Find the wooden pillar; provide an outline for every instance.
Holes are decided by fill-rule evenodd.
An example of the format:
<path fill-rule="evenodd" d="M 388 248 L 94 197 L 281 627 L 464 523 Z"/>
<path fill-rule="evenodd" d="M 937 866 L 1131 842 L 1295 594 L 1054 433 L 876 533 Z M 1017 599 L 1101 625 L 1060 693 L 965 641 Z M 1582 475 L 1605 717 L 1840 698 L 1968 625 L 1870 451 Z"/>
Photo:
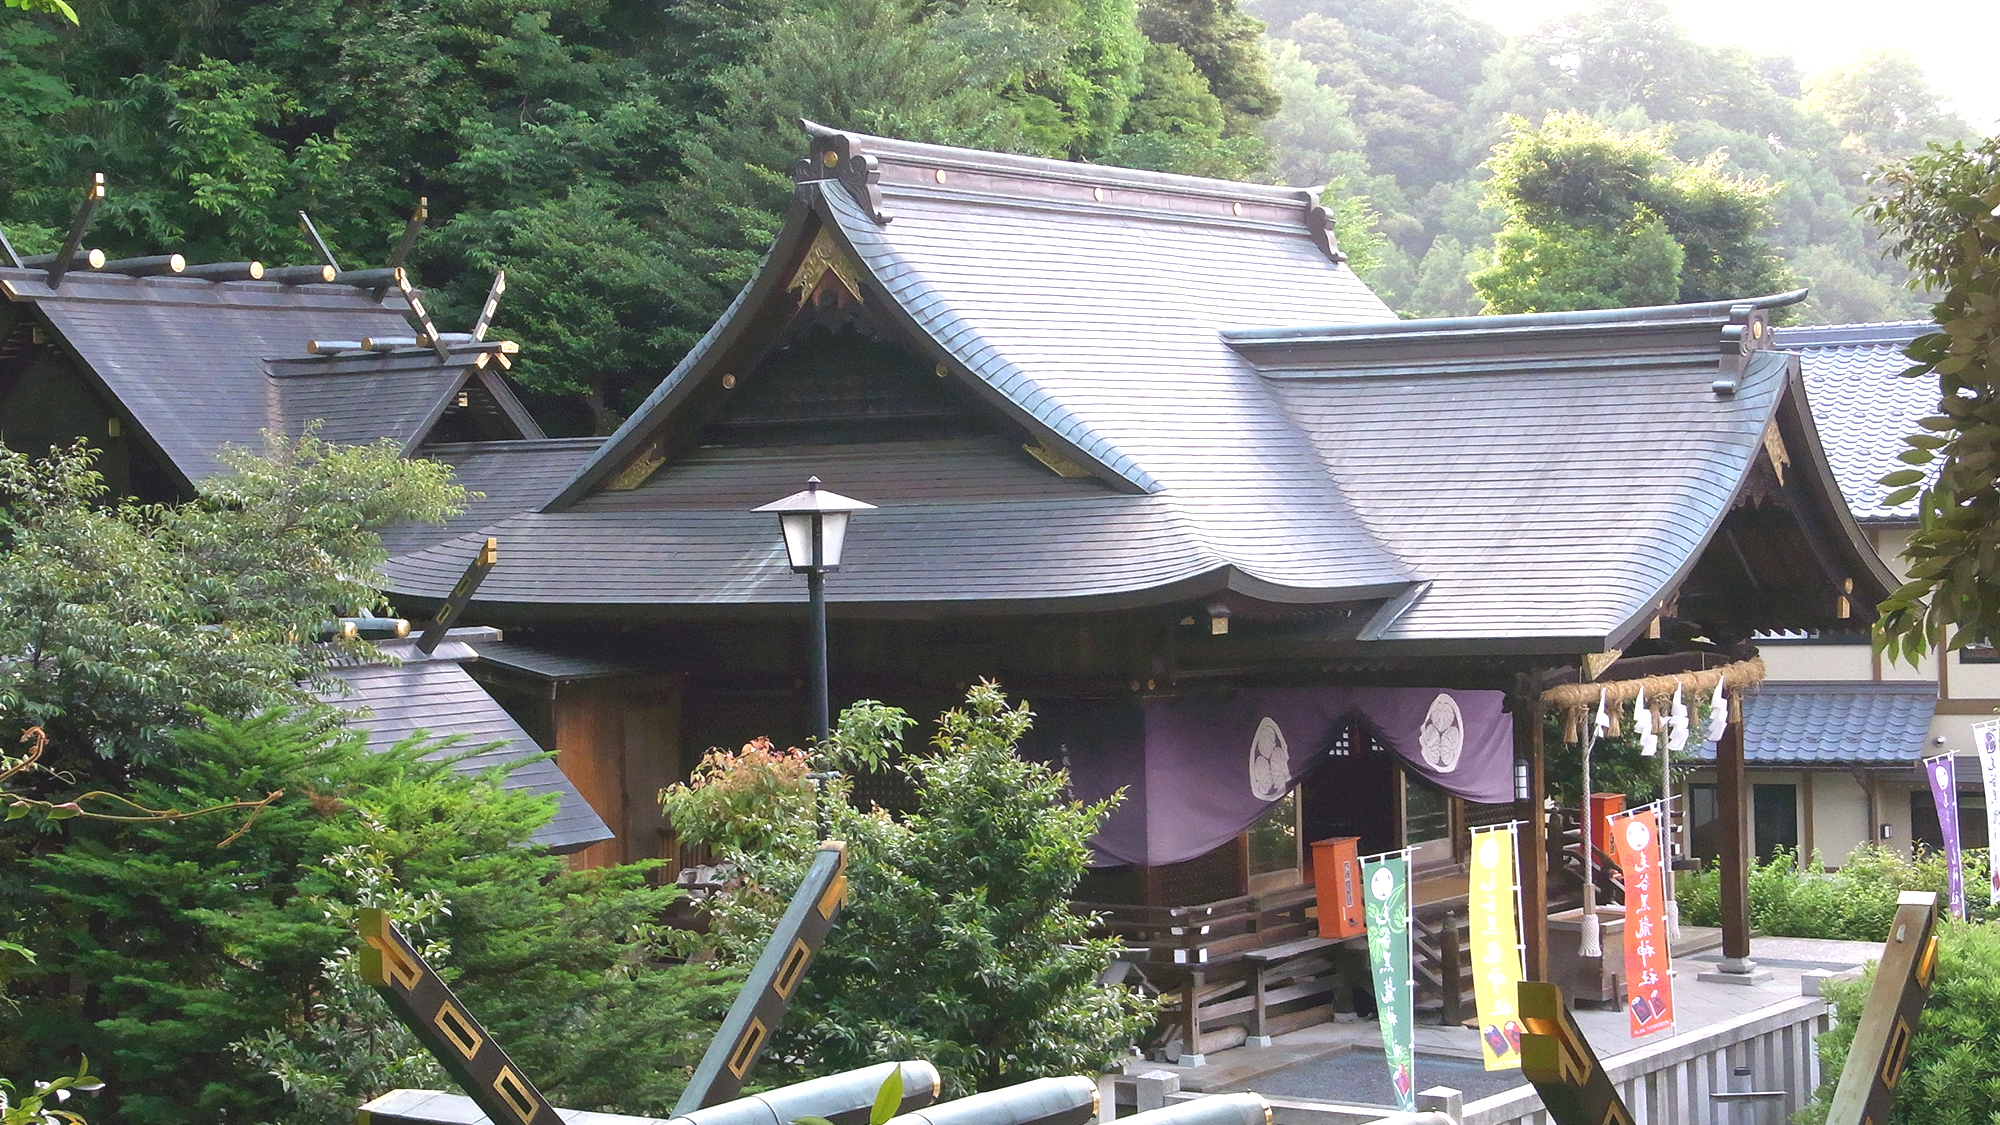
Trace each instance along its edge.
<path fill-rule="evenodd" d="M 1747 879 L 1749 851 L 1749 798 L 1746 774 L 1741 697 L 1730 698 L 1730 719 L 1717 750 L 1717 834 L 1723 943 L 1724 971 L 1745 971 L 1733 966 L 1746 962 L 1749 956 L 1750 928 Z"/>
<path fill-rule="evenodd" d="M 1526 689 L 1514 700 L 1514 747 L 1516 760 L 1527 762 L 1527 797 L 1517 800 L 1516 818 L 1523 822 L 1517 834 L 1521 880 L 1522 925 L 1526 962 L 1526 980 L 1549 981 L 1547 872 L 1548 866 L 1543 737 L 1544 725 L 1537 676 L 1526 676 Z"/>

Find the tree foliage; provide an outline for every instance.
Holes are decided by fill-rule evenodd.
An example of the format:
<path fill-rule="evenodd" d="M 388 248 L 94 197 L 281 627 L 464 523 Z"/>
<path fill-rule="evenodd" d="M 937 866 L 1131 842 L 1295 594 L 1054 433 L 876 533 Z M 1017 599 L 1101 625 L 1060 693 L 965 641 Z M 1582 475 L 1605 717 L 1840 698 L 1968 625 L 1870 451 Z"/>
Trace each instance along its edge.
<path fill-rule="evenodd" d="M 301 686 L 342 652 L 315 639 L 334 612 L 361 612 L 381 605 L 373 577 L 386 556 L 376 532 L 401 520 L 436 520 L 456 511 L 464 496 L 443 465 L 403 459 L 395 445 L 337 446 L 308 435 L 295 441 L 273 438 L 263 452 L 226 451 L 230 471 L 206 479 L 195 502 L 164 507 L 110 501 L 82 443 L 36 460 L 0 447 L 0 645 L 0 739 L 12 747 L 28 727 L 43 727 L 50 739 L 48 766 L 71 772 L 79 782 L 111 780 L 158 757 L 197 707 L 234 714 L 305 697 Z"/>
<path fill-rule="evenodd" d="M 561 858 L 522 845 L 553 812 L 553 799 L 501 788 L 497 776 L 462 777 L 418 739 L 381 754 L 316 714 L 279 711 L 239 721 L 216 716 L 173 736 L 179 752 L 132 781 L 134 795 L 149 802 L 222 800 L 281 788 L 285 793 L 225 848 L 217 845 L 233 828 L 220 819 L 122 825 L 70 820 L 0 885 L 12 939 L 38 953 L 7 985 L 19 1009 L 0 1034 L 0 1071 L 41 1073 L 84 1052 L 101 1067 L 116 1120 L 134 1123 L 324 1121 L 330 1102 L 351 1108 L 410 1067 L 378 1067 L 383 1055 L 408 1060 L 411 1048 L 342 1035 L 316 1059 L 318 1087 L 298 1107 L 250 1055 L 272 1061 L 310 1051 L 332 1025 L 349 1030 L 368 1024 L 364 991 L 329 989 L 325 977 L 352 953 L 351 906 L 358 898 L 382 898 L 384 881 L 435 903 L 427 930 L 450 950 L 444 963 L 456 991 L 552 1098 L 566 1105 L 665 1115 L 728 996 L 701 971 L 653 968 L 653 920 L 676 891 L 647 887 L 643 865 L 570 873 Z"/>
<path fill-rule="evenodd" d="M 895 769 L 915 791 L 915 809 L 902 819 L 852 806 L 850 785 L 835 779 L 818 801 L 822 826 L 847 844 L 849 903 L 801 987 L 775 1050 L 819 1070 L 839 1070 L 890 1059 L 916 1057 L 936 1063 L 952 1096 L 1041 1076 L 1096 1072 L 1107 1066 L 1144 1030 L 1151 1007 L 1133 992 L 1098 982 L 1115 945 L 1090 936 L 1090 921 L 1070 910 L 1069 900 L 1089 861 L 1088 840 L 1110 807 L 1067 800 L 1062 772 L 1017 757 L 1013 749 L 1033 719 L 1025 705 L 1010 705 L 997 685 L 973 687 L 963 708 L 946 713 L 930 751 L 882 764 L 909 721 L 900 711 L 865 702 L 847 710 L 817 766 Z M 672 790 L 667 803 L 680 815 L 693 803 L 710 799 L 746 815 L 741 795 L 790 787 L 791 797 L 763 804 L 762 850 L 729 852 L 740 882 L 719 907 L 725 949 L 753 958 L 803 872 L 816 843 L 812 818 L 795 815 L 796 804 L 813 793 L 786 763 L 760 754 L 715 759 L 718 771 L 746 770 L 763 778 Z"/>
<path fill-rule="evenodd" d="M 1938 957 L 1932 989 L 1925 1003 L 1897 1089 L 1895 1104 L 1883 1125 L 1984 1125 L 2000 1113 L 2000 1056 L 1991 1047 L 2000 1030 L 2000 932 L 1987 925 L 1960 923 L 1948 916 L 1939 920 Z M 1877 966 L 1871 965 L 1860 980 L 1838 984 L 1830 992 L 1835 1011 L 1833 1027 L 1819 1037 L 1818 1048 L 1824 1084 L 1798 1120 L 1816 1125 L 1825 1123 L 1833 1092 L 1849 1052 Z"/>
<path fill-rule="evenodd" d="M 1579 114 L 1558 114 L 1537 125 L 1511 118 L 1511 135 L 1489 163 L 1491 197 L 1506 218 L 1497 236 L 1493 265 L 1471 278 L 1491 313 L 1539 312 L 1714 300 L 1779 291 L 1790 283 L 1772 248 L 1758 236 L 1769 220 L 1770 185 L 1729 174 L 1720 152 L 1695 165 L 1674 159 L 1664 137 L 1651 132 L 1621 133 Z"/>
<path fill-rule="evenodd" d="M 1941 296 L 1932 311 L 1940 331 L 1916 338 L 1906 350 L 1913 363 L 1905 376 L 1938 381 L 1939 405 L 1906 440 L 1899 457 L 1908 466 L 1882 477 L 1888 505 L 1919 499 L 1918 524 L 1905 549 L 1908 581 L 1881 604 L 1876 643 L 1913 663 L 1940 641 L 1950 650 L 2000 637 L 2000 440 L 2000 134 L 1974 145 L 1933 146 L 1927 153 L 1884 172 L 1870 211 L 1913 271 L 1915 283 Z"/>
<path fill-rule="evenodd" d="M 1540 122 L 1552 113 L 1583 113 L 1622 133 L 1654 131 L 1676 160 L 1698 166 L 1714 161 L 1724 178 L 1770 184 L 1768 224 L 1756 232 L 1816 293 L 1802 311 L 1810 321 L 1885 319 L 1919 314 L 1922 305 L 1901 289 L 1907 274 L 1883 252 L 1872 226 L 1853 212 L 1866 198 L 1865 175 L 1879 162 L 1914 154 L 1926 140 L 1962 137 L 1968 130 L 1903 55 L 1883 51 L 1817 74 L 1803 74 L 1793 59 L 1698 43 L 1663 0 L 1599 0 L 1509 39 L 1455 0 L 1363 0 L 1334 7 L 1305 0 L 1254 0 L 1249 9 L 1268 22 L 1277 59 L 1293 48 L 1315 71 L 1301 88 L 1296 67 L 1275 69 L 1288 101 L 1268 130 L 1278 168 L 1298 183 L 1321 183 L 1330 167 L 1369 203 L 1390 243 L 1371 282 L 1405 315 L 1467 314 L 1482 305 L 1462 279 L 1491 261 L 1506 216 L 1482 203 L 1480 165 L 1507 136 L 1509 115 Z M 1336 98 L 1357 136 L 1334 136 L 1303 115 Z M 1661 249 L 1657 240 L 1604 244 L 1550 247 L 1568 262 L 1596 253 Z M 1606 283 L 1585 278 L 1579 288 L 1602 293 Z"/>
<path fill-rule="evenodd" d="M 801 151 L 800 116 L 845 128 L 1078 159 L 1118 159 L 1171 170 L 1258 175 L 1267 159 L 1257 128 L 1278 108 L 1255 22 L 1225 0 L 1069 0 L 859 0 L 698 0 L 659 6 L 628 0 L 444 0 L 419 6 L 328 0 L 225 0 L 192 6 L 160 0 L 106 0 L 73 30 L 26 18 L 0 20 L 0 221 L 25 254 L 52 249 L 89 174 L 105 171 L 111 188 L 91 237 L 115 256 L 178 250 L 195 260 L 311 261 L 294 213 L 309 210 L 345 266 L 381 265 L 420 195 L 429 199 L 433 228 L 411 261 L 447 326 L 471 320 L 497 267 L 511 272 L 496 328 L 524 344 L 514 375 L 555 432 L 608 431 L 708 327 L 767 244 L 787 197 L 785 172 Z M 1149 58 L 1191 61 L 1200 87 L 1189 96 L 1220 117 L 1220 128 L 1134 118 Z"/>

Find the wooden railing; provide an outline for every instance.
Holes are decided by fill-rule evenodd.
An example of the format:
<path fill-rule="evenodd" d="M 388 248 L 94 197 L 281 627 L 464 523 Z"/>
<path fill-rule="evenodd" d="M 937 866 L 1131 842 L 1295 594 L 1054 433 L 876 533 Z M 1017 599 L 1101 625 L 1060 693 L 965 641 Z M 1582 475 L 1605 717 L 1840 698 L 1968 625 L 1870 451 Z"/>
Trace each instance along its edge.
<path fill-rule="evenodd" d="M 1338 980 L 1333 943 L 1306 942 L 1297 954 L 1278 962 L 1245 960 L 1254 951 L 1290 946 L 1312 936 L 1306 912 L 1317 901 L 1311 887 L 1290 887 L 1275 891 L 1182 907 L 1081 902 L 1074 908 L 1097 917 L 1099 931 L 1120 941 L 1128 980 L 1165 998 L 1167 1007 L 1149 1045 L 1189 1057 L 1243 1043 L 1261 1014 L 1263 1035 L 1277 1035 L 1331 1018 Z M 1260 970 L 1266 988 L 1260 1005 L 1257 988 Z"/>
<path fill-rule="evenodd" d="M 1470 941 L 1463 899 L 1418 910 L 1414 918 L 1412 934 L 1413 969 L 1416 980 L 1416 1008 L 1420 1015 L 1435 1013 L 1443 1026 L 1454 1026 L 1463 1022 L 1472 1012 L 1473 971 L 1467 951 Z"/>
<path fill-rule="evenodd" d="M 1549 828 L 1548 853 L 1553 884 L 1551 888 L 1552 910 L 1581 904 L 1583 873 L 1581 816 L 1576 809 L 1559 808 L 1552 811 L 1548 821 Z M 1597 888 L 1596 900 L 1599 905 L 1619 904 L 1625 900 L 1622 876 L 1615 860 L 1599 846 L 1595 851 L 1592 874 Z"/>
<path fill-rule="evenodd" d="M 1788 1122 L 1810 1100 L 1821 1079 L 1815 1042 L 1830 1026 L 1829 1006 L 1818 997 L 1800 996 L 1656 1045 L 1644 1046 L 1604 1060 L 1604 1067 L 1638 1125 L 1681 1125 L 1692 1122 Z M 1532 1087 L 1522 1087 L 1462 1105 L 1461 1125 L 1552 1125 L 1552 1120 Z M 1326 1117 L 1288 1111 L 1286 1106 L 1274 1105 L 1274 1125 L 1321 1125 Z"/>

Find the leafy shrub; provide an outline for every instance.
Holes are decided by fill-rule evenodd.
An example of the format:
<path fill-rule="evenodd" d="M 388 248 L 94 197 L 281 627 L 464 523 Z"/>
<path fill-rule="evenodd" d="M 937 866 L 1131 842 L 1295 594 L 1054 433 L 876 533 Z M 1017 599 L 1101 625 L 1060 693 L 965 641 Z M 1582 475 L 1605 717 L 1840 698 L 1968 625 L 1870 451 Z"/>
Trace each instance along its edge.
<path fill-rule="evenodd" d="M 768 737 L 757 737 L 733 754 L 719 748 L 709 749 L 688 782 L 664 789 L 658 794 L 666 816 L 683 839 L 701 841 L 720 854 L 764 852 L 780 845 L 790 833 L 787 827 L 800 823 L 811 824 L 816 804 L 806 753 L 796 749 L 776 750 Z"/>
<path fill-rule="evenodd" d="M 42 850 L 0 877 L 0 919 L 21 919 L 6 936 L 38 955 L 8 983 L 19 1009 L 0 1025 L 0 1073 L 48 1073 L 87 1054 L 109 1085 L 107 1119 L 129 1124 L 323 1122 L 407 1074 L 426 1072 L 343 965 L 354 938 L 344 910 L 359 897 L 426 904 L 427 937 L 450 947 L 442 969 L 471 1009 L 557 1104 L 663 1115 L 672 1105 L 732 993 L 711 971 L 656 965 L 653 921 L 678 892 L 646 885 L 646 865 L 569 872 L 563 859 L 524 845 L 553 811 L 552 799 L 502 789 L 498 777 L 464 778 L 415 740 L 379 754 L 322 714 L 272 713 L 240 722 L 209 716 L 206 730 L 181 732 L 155 769 L 131 784 L 132 795 L 152 805 L 179 804 L 284 790 L 232 843 L 217 845 L 240 825 L 226 818 L 126 825 L 70 820 L 49 827 Z M 266 1069 L 293 1078 L 292 1099 Z"/>
<path fill-rule="evenodd" d="M 1884 1125 L 1987 1125 L 2000 1117 L 2000 1003 L 2000 930 L 1947 918 L 1941 921 L 1939 960 L 1934 983 L 1917 1028 L 1894 1107 Z M 1825 1083 L 1799 1119 L 1809 1125 L 1822 1125 L 1876 971 L 1872 965 L 1863 979 L 1834 987 L 1830 992 L 1836 1015 L 1834 1026 L 1817 1041 Z"/>
<path fill-rule="evenodd" d="M 1865 941 L 1885 940 L 1901 890 L 1935 890 L 1943 903 L 1948 889 L 1948 870 L 1943 853 L 1922 849 L 1911 859 L 1892 849 L 1866 843 L 1852 851 L 1840 869 L 1828 872 L 1817 853 L 1803 865 L 1790 853 L 1781 851 L 1768 862 L 1750 866 L 1748 887 L 1752 928 L 1766 935 Z M 1720 926 L 1720 873 L 1712 869 L 1681 875 L 1675 883 L 1683 919 L 1691 925 Z M 1987 851 L 1971 848 L 1964 853 L 1964 876 L 1969 910 L 1974 921 L 2000 914 L 1986 903 Z"/>
<path fill-rule="evenodd" d="M 963 708 L 945 714 L 931 750 L 884 766 L 906 774 L 916 794 L 915 810 L 902 820 L 852 807 L 848 783 L 834 778 L 819 801 L 820 815 L 848 850 L 849 903 L 803 983 L 773 1051 L 813 1070 L 834 1071 L 900 1057 L 924 1057 L 936 1063 L 952 1095 L 1042 1076 L 1096 1071 L 1113 1062 L 1149 1024 L 1151 1004 L 1127 988 L 1099 983 L 1115 945 L 1089 937 L 1090 921 L 1069 909 L 1069 900 L 1089 861 L 1089 841 L 1111 804 L 1082 805 L 1066 798 L 1062 771 L 1015 756 L 1014 748 L 1033 720 L 1025 705 L 1011 707 L 997 685 L 973 687 Z M 727 853 L 741 879 L 719 902 L 717 938 L 726 957 L 752 958 L 799 880 L 815 843 L 815 818 L 784 813 L 801 790 L 773 785 L 780 798 L 759 815 L 773 843 L 765 851 Z M 844 712 L 831 743 L 808 760 L 848 768 L 878 764 L 910 720 L 897 710 L 867 703 Z M 777 772 L 765 759 L 738 757 L 732 768 Z"/>

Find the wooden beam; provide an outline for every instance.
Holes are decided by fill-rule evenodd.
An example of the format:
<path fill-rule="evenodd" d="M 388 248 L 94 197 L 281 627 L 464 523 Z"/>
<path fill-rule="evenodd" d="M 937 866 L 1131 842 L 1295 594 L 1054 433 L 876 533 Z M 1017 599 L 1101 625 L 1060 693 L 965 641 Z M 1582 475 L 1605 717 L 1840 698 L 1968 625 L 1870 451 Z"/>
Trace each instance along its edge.
<path fill-rule="evenodd" d="M 94 174 L 86 189 L 85 197 L 77 213 L 71 229 L 60 251 L 56 254 L 47 271 L 46 284 L 52 289 L 58 288 L 64 275 L 72 266 L 81 248 L 82 240 L 105 196 L 105 176 L 102 172 Z"/>
<path fill-rule="evenodd" d="M 1517 801 L 1516 817 L 1523 822 L 1517 837 L 1520 851 L 1522 925 L 1526 960 L 1526 980 L 1549 981 L 1547 854 L 1548 823 L 1545 804 L 1544 715 L 1536 676 L 1528 675 L 1514 699 L 1514 758 L 1527 763 L 1527 796 Z"/>
<path fill-rule="evenodd" d="M 1859 1125 L 1888 1120 L 1937 966 L 1937 893 L 1906 890 L 1899 895 L 1898 905 L 1871 990 L 1863 1009 L 1826 1118 L 1828 1125 Z"/>
<path fill-rule="evenodd" d="M 1741 697 L 1732 695 L 1729 701 L 1730 719 L 1717 749 L 1717 822 L 1724 970 L 1732 972 L 1731 962 L 1745 962 L 1749 956 L 1750 929 L 1747 879 L 1748 875 L 1749 812 Z"/>
<path fill-rule="evenodd" d="M 403 294 L 409 306 L 409 311 L 406 317 L 423 337 L 429 340 L 441 361 L 450 362 L 450 350 L 448 345 L 438 338 L 438 332 L 428 312 L 421 301 L 421 292 L 409 278 L 405 270 L 399 268 L 394 271 L 394 284 Z"/>
<path fill-rule="evenodd" d="M 4 252 L 6 264 L 16 268 L 21 268 L 24 264 L 20 256 L 5 233 L 4 229 L 0 229 L 0 252 Z"/>
<path fill-rule="evenodd" d="M 303 209 L 297 212 L 301 229 L 324 263 L 336 273 L 340 272 L 341 267 L 309 216 Z"/>
<path fill-rule="evenodd" d="M 262 280 L 289 285 L 317 283 L 330 283 L 338 272 L 332 265 L 316 265 L 285 266 L 266 268 Z"/>
<path fill-rule="evenodd" d="M 338 270 L 331 280 L 335 283 L 363 288 L 373 288 L 384 291 L 394 283 L 394 271 L 389 269 Z"/>
<path fill-rule="evenodd" d="M 427 219 L 427 197 L 419 197 L 415 208 L 397 244 L 394 248 L 387 265 L 388 271 L 393 271 L 404 266 L 410 253 L 413 249 Z"/>
<path fill-rule="evenodd" d="M 245 280 L 263 280 L 265 275 L 265 268 L 261 262 L 253 260 L 245 262 L 207 263 L 188 266 L 183 272 L 182 276 L 217 282 Z"/>
<path fill-rule="evenodd" d="M 96 268 L 102 272 L 138 276 L 179 275 L 186 269 L 185 259 L 180 253 L 164 254 L 106 261 Z"/>
<path fill-rule="evenodd" d="M 489 293 L 470 335 L 471 340 L 480 341 L 484 339 L 506 287 L 504 269 L 496 272 L 495 278 L 490 288 Z"/>

